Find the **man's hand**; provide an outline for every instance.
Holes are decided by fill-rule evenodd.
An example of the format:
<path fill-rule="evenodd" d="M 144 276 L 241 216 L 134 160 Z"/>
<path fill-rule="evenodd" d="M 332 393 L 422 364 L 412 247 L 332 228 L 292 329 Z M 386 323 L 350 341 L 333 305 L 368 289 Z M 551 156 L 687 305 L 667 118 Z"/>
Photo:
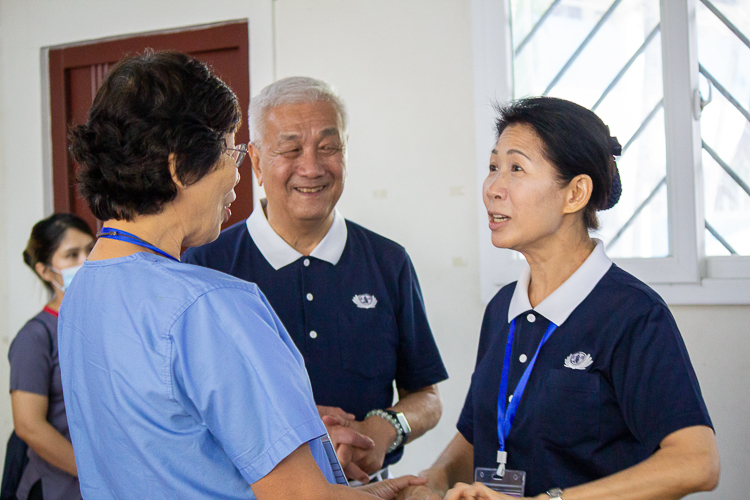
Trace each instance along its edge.
<path fill-rule="evenodd" d="M 331 438 L 334 442 L 339 460 L 347 477 L 365 483 L 369 482 L 369 475 L 381 469 L 387 450 L 396 439 L 396 432 L 393 426 L 386 420 L 375 416 L 360 422 L 331 412 L 323 416 L 323 421 L 331 434 Z M 337 442 L 333 434 L 347 436 L 346 432 L 353 432 L 357 435 L 371 437 L 372 447 L 359 446 L 352 442 Z"/>
<path fill-rule="evenodd" d="M 397 497 L 397 500 L 443 500 L 443 496 L 426 486 L 409 486 L 401 491 Z"/>
<path fill-rule="evenodd" d="M 355 420 L 355 416 L 353 414 L 346 412 L 342 409 L 338 407 L 326 406 L 320 405 L 316 405 L 318 412 L 321 419 L 325 416 L 330 416 L 337 417 L 349 420 Z"/>
<path fill-rule="evenodd" d="M 369 451 L 375 449 L 375 442 L 361 431 L 354 415 L 346 412 L 340 408 L 318 405 L 317 409 L 327 429 L 340 463 L 347 478 L 364 483 L 369 483 L 369 475 L 353 462 L 356 460 L 362 461 Z"/>
<path fill-rule="evenodd" d="M 318 412 L 326 427 L 335 449 L 342 445 L 347 445 L 364 450 L 370 450 L 376 445 L 371 438 L 357 431 L 355 427 L 347 425 L 351 422 L 356 422 L 354 415 L 345 412 L 341 409 L 336 407 L 317 406 Z"/>
<path fill-rule="evenodd" d="M 358 489 L 361 490 L 385 500 L 395 500 L 400 491 L 411 486 L 424 484 L 427 480 L 414 476 L 411 475 L 407 476 L 403 476 L 398 478 L 385 480 L 359 487 Z"/>

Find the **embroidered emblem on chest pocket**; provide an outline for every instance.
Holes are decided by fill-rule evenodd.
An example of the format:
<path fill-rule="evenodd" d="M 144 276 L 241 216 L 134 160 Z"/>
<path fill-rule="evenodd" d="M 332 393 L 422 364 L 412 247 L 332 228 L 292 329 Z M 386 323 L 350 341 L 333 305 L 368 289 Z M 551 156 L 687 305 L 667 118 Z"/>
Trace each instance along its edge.
<path fill-rule="evenodd" d="M 578 352 L 569 355 L 565 360 L 564 367 L 577 370 L 583 370 L 590 366 L 593 362 L 591 355 L 583 352 Z"/>
<path fill-rule="evenodd" d="M 361 294 L 359 295 L 355 295 L 352 300 L 357 306 L 359 308 L 370 309 L 375 307 L 377 303 L 377 298 L 372 295 L 368 294 Z"/>

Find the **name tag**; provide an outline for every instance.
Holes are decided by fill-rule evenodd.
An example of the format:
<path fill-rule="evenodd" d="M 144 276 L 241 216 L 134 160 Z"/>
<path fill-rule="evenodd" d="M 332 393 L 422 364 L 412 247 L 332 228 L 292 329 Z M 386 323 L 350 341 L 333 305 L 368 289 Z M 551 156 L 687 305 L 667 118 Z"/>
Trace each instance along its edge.
<path fill-rule="evenodd" d="M 494 491 L 510 496 L 517 497 L 523 497 L 525 490 L 526 473 L 522 471 L 511 470 L 507 469 L 503 477 L 497 476 L 497 469 L 493 468 L 475 468 L 474 482 L 479 482 L 483 484 Z"/>

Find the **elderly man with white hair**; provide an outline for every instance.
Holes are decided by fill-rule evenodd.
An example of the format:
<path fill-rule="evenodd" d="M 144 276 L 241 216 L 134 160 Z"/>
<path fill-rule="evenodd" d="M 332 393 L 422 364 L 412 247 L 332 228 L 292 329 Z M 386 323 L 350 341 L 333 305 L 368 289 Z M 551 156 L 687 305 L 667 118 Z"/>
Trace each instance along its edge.
<path fill-rule="evenodd" d="M 437 425 L 443 409 L 436 384 L 448 378 L 428 323 L 421 291 L 413 264 L 403 247 L 344 218 L 335 208 L 344 188 L 346 173 L 347 117 L 343 101 L 326 82 L 306 77 L 289 77 L 276 82 L 263 89 L 250 105 L 251 138 L 249 153 L 258 182 L 265 189 L 266 197 L 248 219 L 225 230 L 215 242 L 185 252 L 183 261 L 219 270 L 259 285 L 303 355 L 320 415 L 328 428 L 347 476 L 359 482 L 388 478 L 388 466 L 402 458 L 403 446 Z M 394 380 L 399 400 L 394 406 Z"/>

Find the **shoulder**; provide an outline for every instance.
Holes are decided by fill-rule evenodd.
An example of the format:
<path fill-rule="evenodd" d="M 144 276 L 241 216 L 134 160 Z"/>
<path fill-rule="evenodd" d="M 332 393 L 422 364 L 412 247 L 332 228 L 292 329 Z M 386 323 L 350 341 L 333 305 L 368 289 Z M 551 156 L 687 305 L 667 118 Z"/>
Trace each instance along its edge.
<path fill-rule="evenodd" d="M 638 310 L 642 311 L 663 308 L 668 309 L 667 305 L 657 292 L 634 276 L 613 263 L 611 267 L 597 285 L 600 293 L 598 295 L 609 301 L 612 305 L 621 308 L 626 306 L 630 307 L 632 311 Z"/>
<path fill-rule="evenodd" d="M 148 305 L 154 310 L 158 310 L 162 317 L 169 318 L 179 314 L 200 296 L 219 290 L 227 290 L 229 296 L 236 294 L 244 297 L 248 295 L 259 296 L 257 285 L 210 268 L 178 262 L 156 255 L 142 252 L 122 258 L 90 262 L 85 264 L 70 293 L 64 297 L 61 319 L 63 329 L 68 326 L 65 318 L 72 316 L 86 315 L 92 301 L 116 301 L 126 308 L 117 311 L 126 315 L 127 306 L 134 305 L 129 297 L 151 297 L 156 299 Z M 114 288 L 111 283 L 118 283 Z"/>
<path fill-rule="evenodd" d="M 211 260 L 227 258 L 233 255 L 242 241 L 252 241 L 247 228 L 247 220 L 242 220 L 223 230 L 215 241 L 198 247 L 189 248 L 182 254 L 181 261 L 190 263 L 203 264 Z"/>
<path fill-rule="evenodd" d="M 215 295 L 224 292 L 230 295 L 237 293 L 241 295 L 249 294 L 253 296 L 261 296 L 257 285 L 211 268 L 175 262 L 164 262 L 160 263 L 168 269 L 170 277 L 188 292 L 191 297 L 197 297 L 208 294 Z"/>
<path fill-rule="evenodd" d="M 42 348 L 48 351 L 52 348 L 52 340 L 51 336 L 55 334 L 56 326 L 56 318 L 45 312 L 40 312 L 32 318 L 21 328 L 11 344 L 9 351 L 9 357 L 11 358 L 18 352 L 22 350 L 28 350 L 36 348 Z"/>
<path fill-rule="evenodd" d="M 629 345 L 647 345 L 655 339 L 677 339 L 681 342 L 681 334 L 669 308 L 662 298 L 654 290 L 634 276 L 613 264 L 609 270 L 582 304 L 580 310 L 571 315 L 571 319 L 575 317 L 573 324 L 589 323 L 594 322 L 611 333 L 602 339 L 625 348 Z M 626 339 L 625 343 L 620 341 Z"/>
<path fill-rule="evenodd" d="M 408 255 L 404 247 L 396 242 L 347 219 L 346 218 L 347 236 L 347 244 L 358 245 L 369 249 L 378 257 L 402 262 L 408 259 Z"/>

